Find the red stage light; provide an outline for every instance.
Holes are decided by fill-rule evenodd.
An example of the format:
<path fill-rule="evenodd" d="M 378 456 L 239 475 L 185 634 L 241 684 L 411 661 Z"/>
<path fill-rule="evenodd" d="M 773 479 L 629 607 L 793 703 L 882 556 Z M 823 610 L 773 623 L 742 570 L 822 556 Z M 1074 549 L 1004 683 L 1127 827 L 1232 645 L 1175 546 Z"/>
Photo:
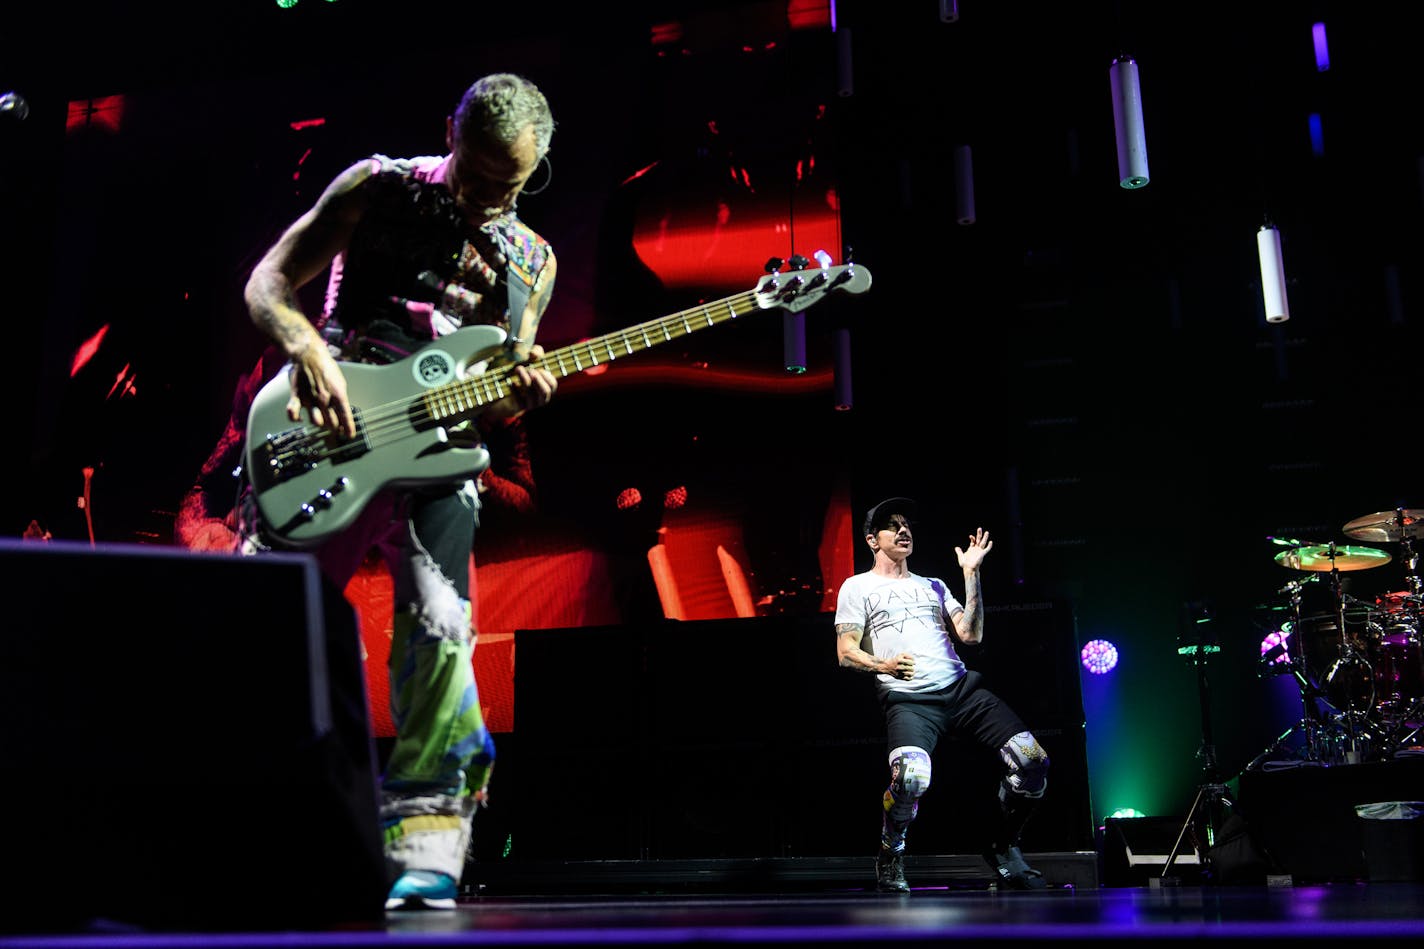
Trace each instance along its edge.
<path fill-rule="evenodd" d="M 70 374 L 71 378 L 75 377 L 78 373 L 94 356 L 98 351 L 110 328 L 109 324 L 105 324 L 78 347 L 72 360 Z"/>
<path fill-rule="evenodd" d="M 83 127 L 98 127 L 110 132 L 118 132 L 122 121 L 125 103 L 124 96 L 118 95 L 92 99 L 71 101 L 68 106 L 66 127 L 68 131 Z"/>

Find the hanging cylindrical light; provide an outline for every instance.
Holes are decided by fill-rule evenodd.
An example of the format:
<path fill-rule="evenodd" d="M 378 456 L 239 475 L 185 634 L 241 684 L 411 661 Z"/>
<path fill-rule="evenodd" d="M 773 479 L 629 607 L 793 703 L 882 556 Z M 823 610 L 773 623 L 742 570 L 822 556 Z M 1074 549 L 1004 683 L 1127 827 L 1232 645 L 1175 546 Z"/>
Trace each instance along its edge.
<path fill-rule="evenodd" d="M 1392 263 L 1385 266 L 1385 283 L 1386 301 L 1390 324 L 1401 325 L 1405 322 L 1399 274 L 1399 267 Z"/>
<path fill-rule="evenodd" d="M 1268 323 L 1280 323 L 1290 320 L 1285 277 L 1279 230 L 1267 223 L 1258 230 L 1257 240 L 1260 263 L 1265 318 Z"/>
<path fill-rule="evenodd" d="M 976 221 L 972 159 L 971 147 L 967 145 L 959 145 L 954 148 L 953 161 L 957 217 L 957 223 L 968 226 Z"/>
<path fill-rule="evenodd" d="M 1330 61 L 1325 22 L 1317 22 L 1312 25 L 1312 35 L 1315 58 L 1318 71 L 1323 72 L 1328 71 L 1330 67 Z"/>
<path fill-rule="evenodd" d="M 1124 56 L 1114 60 L 1110 71 L 1120 184 L 1124 189 L 1135 189 L 1146 186 L 1150 179 L 1137 63 L 1132 59 Z"/>
<path fill-rule="evenodd" d="M 942 22 L 949 23 L 957 22 L 959 18 L 958 0 L 940 0 L 939 6 L 940 12 L 940 18 Z"/>
<path fill-rule="evenodd" d="M 835 32 L 836 42 L 837 94 L 843 97 L 850 97 L 853 93 L 852 42 L 850 29 L 841 25 Z"/>
<path fill-rule="evenodd" d="M 842 327 L 833 330 L 834 386 L 835 407 L 836 411 L 849 411 L 853 406 L 853 396 L 851 366 L 851 342 L 849 328 Z"/>
<path fill-rule="evenodd" d="M 1312 152 L 1317 156 L 1323 156 L 1324 152 L 1322 119 L 1320 113 L 1311 113 L 1308 117 L 1308 126 Z"/>
<path fill-rule="evenodd" d="M 805 372 L 807 367 L 806 352 L 805 319 L 804 312 L 783 313 L 783 330 L 784 366 L 787 371 L 800 374 Z"/>

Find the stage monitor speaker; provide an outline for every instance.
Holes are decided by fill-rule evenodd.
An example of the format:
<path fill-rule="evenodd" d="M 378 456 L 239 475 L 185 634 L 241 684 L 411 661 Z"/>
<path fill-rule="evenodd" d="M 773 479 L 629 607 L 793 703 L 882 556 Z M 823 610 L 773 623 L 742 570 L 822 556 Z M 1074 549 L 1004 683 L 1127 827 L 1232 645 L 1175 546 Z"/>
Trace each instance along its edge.
<path fill-rule="evenodd" d="M 383 915 L 385 877 L 378 825 L 377 784 L 354 612 L 307 555 L 241 557 L 156 547 L 0 542 L 0 568 L 9 622 L 0 643 L 0 801 L 8 825 L 0 883 L 7 909 L 2 928 L 32 930 L 112 920 L 158 928 L 277 927 L 376 920 Z"/>
<path fill-rule="evenodd" d="M 1101 864 L 1099 877 L 1104 887 L 1146 887 L 1155 879 L 1162 879 L 1169 858 L 1185 823 L 1185 817 L 1110 817 L 1104 822 L 1100 856 Z M 1201 864 L 1190 833 L 1182 841 L 1181 850 L 1173 862 L 1169 876 L 1176 882 L 1201 883 Z"/>

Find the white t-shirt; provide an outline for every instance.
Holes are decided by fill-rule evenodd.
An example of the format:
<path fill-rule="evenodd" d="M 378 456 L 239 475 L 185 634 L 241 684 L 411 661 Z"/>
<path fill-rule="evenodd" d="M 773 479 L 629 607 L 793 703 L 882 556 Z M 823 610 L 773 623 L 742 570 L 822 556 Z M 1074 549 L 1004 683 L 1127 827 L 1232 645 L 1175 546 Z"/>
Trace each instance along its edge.
<path fill-rule="evenodd" d="M 915 656 L 915 671 L 912 679 L 904 680 L 882 673 L 876 675 L 879 689 L 919 692 L 934 691 L 948 686 L 965 674 L 966 668 L 955 651 L 948 628 L 948 616 L 962 607 L 941 579 L 921 577 L 912 573 L 905 578 L 891 578 L 868 571 L 849 577 L 839 589 L 835 623 L 861 625 L 866 632 L 870 649 L 878 659 L 887 659 L 905 651 Z"/>

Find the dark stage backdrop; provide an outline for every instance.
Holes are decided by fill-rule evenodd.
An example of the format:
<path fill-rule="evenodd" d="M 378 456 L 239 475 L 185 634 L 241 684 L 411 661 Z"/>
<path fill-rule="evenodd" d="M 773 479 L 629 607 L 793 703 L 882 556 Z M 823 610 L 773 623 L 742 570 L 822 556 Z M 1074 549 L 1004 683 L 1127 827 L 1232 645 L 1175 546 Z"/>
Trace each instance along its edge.
<path fill-rule="evenodd" d="M 30 118 L 4 122 L 5 282 L 22 361 L 11 415 L 24 486 L 6 499 L 5 532 L 18 536 L 32 520 L 58 538 L 86 539 L 91 525 L 75 502 L 91 467 L 91 523 L 98 539 L 168 543 L 173 508 L 222 427 L 234 383 L 259 350 L 240 308 L 240 288 L 254 260 L 335 171 L 360 154 L 438 152 L 446 111 L 474 75 L 505 67 L 527 73 L 548 91 L 559 119 L 551 186 L 520 209 L 560 252 L 560 279 L 542 338 L 569 342 L 733 292 L 690 245 L 691 284 L 658 276 L 633 250 L 650 224 L 752 219 L 784 205 L 790 223 L 772 247 L 737 233 L 749 287 L 763 261 L 810 231 L 805 194 L 836 207 L 840 240 L 876 278 L 866 298 L 823 303 L 807 316 L 809 372 L 797 382 L 782 373 L 780 316 L 715 329 L 659 359 L 678 371 L 633 386 L 615 372 L 578 381 L 529 422 L 543 532 L 602 558 L 590 586 L 608 606 L 597 622 L 659 619 L 663 610 L 645 558 L 663 525 L 655 504 L 671 487 L 734 517 L 757 612 L 815 613 L 858 546 L 838 551 L 835 530 L 882 495 L 907 494 L 925 502 L 917 571 L 956 578 L 953 546 L 980 523 L 996 538 L 985 579 L 990 604 L 1062 598 L 1073 602 L 1080 639 L 1108 638 L 1120 648 L 1116 673 L 1083 683 L 1095 812 L 1183 813 L 1196 791 L 1202 716 L 1196 674 L 1175 653 L 1183 603 L 1209 603 L 1221 642 L 1208 693 L 1223 770 L 1233 774 L 1301 714 L 1288 682 L 1256 676 L 1260 639 L 1280 625 L 1278 588 L 1297 575 L 1275 563 L 1271 536 L 1340 543 L 1351 518 L 1420 504 L 1413 448 L 1420 399 L 1408 355 L 1417 349 L 1421 249 L 1420 132 L 1411 43 L 1421 14 L 1394 4 L 1260 0 L 1223 17 L 1189 16 L 1155 3 L 967 4 L 959 23 L 941 23 L 934 4 L 837 3 L 853 54 L 847 74 L 828 29 L 789 30 L 786 3 L 638 3 L 469 21 L 462 5 L 411 2 L 398 15 L 374 3 L 307 3 L 287 12 L 253 3 L 163 22 L 157 7 L 22 12 L 0 84 L 29 92 Z M 1139 60 L 1152 182 L 1136 192 L 1118 187 L 1108 65 L 1125 52 Z M 1265 324 L 1254 232 L 1268 218 L 1281 228 L 1292 320 Z M 1367 599 L 1405 584 L 1401 546 L 1380 544 L 1393 560 L 1350 577 L 1350 594 Z M 854 408 L 833 410 L 831 340 L 837 328 L 852 334 Z M 960 226 L 952 172 L 954 145 L 972 145 L 977 219 Z M 507 35 L 454 56 L 413 39 L 425 27 L 434 35 Z M 497 556 L 521 527 L 493 516 L 482 548 Z M 1316 68 L 1310 26 L 1328 25 L 1331 68 Z M 109 327 L 85 369 L 70 376 L 76 349 Z M 646 505 L 629 516 L 612 502 L 622 489 L 639 488 Z M 730 387 L 699 371 L 705 366 L 752 373 Z"/>

